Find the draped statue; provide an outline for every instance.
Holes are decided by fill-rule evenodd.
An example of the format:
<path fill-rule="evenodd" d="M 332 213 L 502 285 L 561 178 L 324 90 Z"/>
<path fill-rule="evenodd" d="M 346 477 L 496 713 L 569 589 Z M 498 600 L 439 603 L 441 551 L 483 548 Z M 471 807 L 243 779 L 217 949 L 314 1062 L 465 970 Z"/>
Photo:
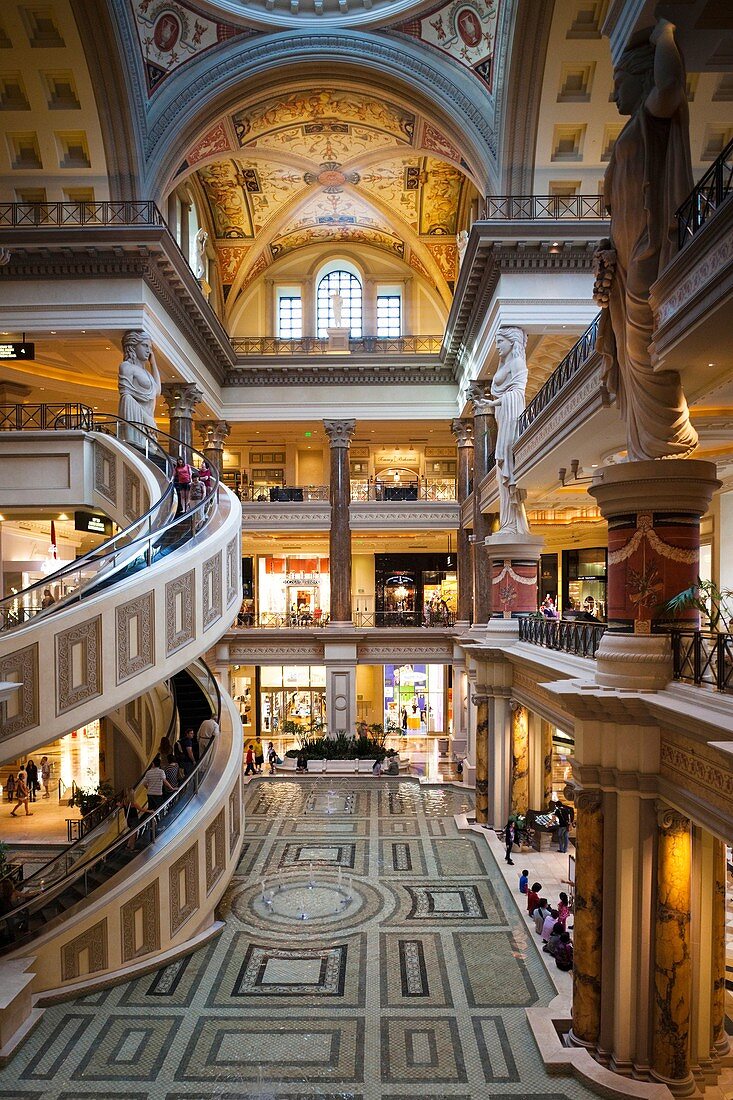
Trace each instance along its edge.
<path fill-rule="evenodd" d="M 596 257 L 596 283 L 593 294 L 602 309 L 597 346 L 605 361 L 604 379 L 626 423 L 628 459 L 637 460 L 688 456 L 697 445 L 697 435 L 691 423 L 678 371 L 653 371 L 650 350 L 654 327 L 648 292 L 677 248 L 675 212 L 693 188 L 684 67 L 674 39 L 674 26 L 660 18 L 653 30 L 636 33 L 618 63 L 615 73 L 614 97 L 620 114 L 631 117 L 616 141 L 604 180 L 604 199 L 611 216 L 611 241 L 603 241 Z"/>
<path fill-rule="evenodd" d="M 499 355 L 499 364 L 491 382 L 492 400 L 488 403 L 494 408 L 497 425 L 495 456 L 499 489 L 499 506 L 500 532 L 522 535 L 530 533 L 523 500 L 525 496 L 515 483 L 513 450 L 518 434 L 518 420 L 525 407 L 525 395 L 528 376 L 526 353 L 527 334 L 518 327 L 502 327 L 497 331 L 496 344 Z"/>
<path fill-rule="evenodd" d="M 155 429 L 155 408 L 157 399 L 161 392 L 161 381 L 150 339 L 145 332 L 138 330 L 129 330 L 122 336 L 123 361 L 119 368 L 118 380 L 119 402 L 118 413 L 120 419 Z M 120 438 L 138 446 L 145 446 L 146 435 L 123 423 L 120 427 Z M 149 361 L 150 369 L 146 365 Z"/>

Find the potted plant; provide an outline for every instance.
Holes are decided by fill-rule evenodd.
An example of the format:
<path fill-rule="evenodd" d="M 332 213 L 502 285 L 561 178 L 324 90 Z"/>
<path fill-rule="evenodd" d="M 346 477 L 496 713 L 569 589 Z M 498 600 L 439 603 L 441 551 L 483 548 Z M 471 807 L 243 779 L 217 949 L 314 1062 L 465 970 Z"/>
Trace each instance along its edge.
<path fill-rule="evenodd" d="M 719 587 L 713 582 L 698 577 L 696 584 L 682 591 L 670 599 L 665 606 L 665 610 L 675 616 L 681 615 L 685 611 L 695 607 L 708 621 L 708 629 L 712 632 L 730 632 L 730 625 L 733 619 L 733 590 Z"/>

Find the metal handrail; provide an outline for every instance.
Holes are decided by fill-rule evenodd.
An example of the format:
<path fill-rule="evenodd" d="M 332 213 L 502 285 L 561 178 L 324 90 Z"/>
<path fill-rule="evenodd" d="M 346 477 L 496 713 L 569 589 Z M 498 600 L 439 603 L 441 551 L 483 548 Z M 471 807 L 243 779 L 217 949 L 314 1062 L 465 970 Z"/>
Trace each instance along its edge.
<path fill-rule="evenodd" d="M 64 227 L 123 225 L 128 226 L 167 226 L 166 221 L 154 201 L 146 200 L 106 201 L 76 201 L 32 203 L 28 202 L 0 203 L 0 227 L 20 228 L 45 226 Z"/>
<path fill-rule="evenodd" d="M 351 503 L 374 501 L 390 503 L 400 503 L 419 500 L 423 502 L 446 503 L 453 503 L 457 501 L 457 484 L 454 478 L 427 478 L 423 476 L 395 483 L 389 479 L 376 478 L 367 480 L 351 479 Z"/>
<path fill-rule="evenodd" d="M 282 339 L 278 337 L 236 337 L 231 339 L 232 348 L 237 356 L 266 356 L 283 357 L 299 355 L 327 354 L 329 343 L 328 339 L 316 336 L 303 336 L 295 339 Z M 442 345 L 443 337 L 437 335 L 407 336 L 396 337 L 363 336 L 349 339 L 349 351 L 354 354 L 396 355 L 407 354 L 438 354 Z"/>
<path fill-rule="evenodd" d="M 537 418 L 561 392 L 581 369 L 595 350 L 598 337 L 598 330 L 601 314 L 598 314 L 559 364 L 552 374 L 525 409 L 518 419 L 518 437 L 525 433 Z"/>
<path fill-rule="evenodd" d="M 609 215 L 605 208 L 603 196 L 597 194 L 563 196 L 559 195 L 541 196 L 536 195 L 514 196 L 487 196 L 479 213 L 479 220 L 522 221 L 609 220 Z"/>
<path fill-rule="evenodd" d="M 329 501 L 329 487 L 316 485 L 292 486 L 283 486 L 278 484 L 264 483 L 254 483 L 241 487 L 239 494 L 241 500 L 254 503 L 280 503 Z"/>
<path fill-rule="evenodd" d="M 693 190 L 676 212 L 678 231 L 678 246 L 681 250 L 692 238 L 714 215 L 722 204 L 733 192 L 733 140 L 731 140 L 695 186 Z"/>
<path fill-rule="evenodd" d="M 595 623 L 578 620 L 536 619 L 527 617 L 519 620 L 519 637 L 521 641 L 558 651 L 570 653 L 580 656 L 595 658 L 598 647 L 607 627 L 605 623 Z"/>
<path fill-rule="evenodd" d="M 43 908 L 80 879 L 83 879 L 84 898 L 97 887 L 93 884 L 89 890 L 89 874 L 107 860 L 134 836 L 136 838 L 150 828 L 153 836 L 157 835 L 157 827 L 168 814 L 179 806 L 185 792 L 187 801 L 196 794 L 210 764 L 211 739 L 201 754 L 198 762 L 191 773 L 176 790 L 154 811 L 146 816 L 145 820 L 133 828 L 129 828 L 87 864 L 69 872 L 48 889 L 41 885 L 37 894 L 0 917 L 0 928 L 5 928 L 5 944 L 0 943 L 0 953 L 14 949 L 20 940 L 33 937 L 30 930 L 20 930 L 20 935 L 15 938 L 14 927 L 24 916 L 31 917 L 34 907 Z M 218 683 L 206 663 L 200 659 L 194 663 L 205 669 L 217 723 L 221 722 L 222 698 Z M 24 889 L 50 867 L 51 863 L 67 860 L 70 851 L 88 840 L 86 836 L 24 882 Z M 45 877 L 39 881 L 45 883 Z"/>
<path fill-rule="evenodd" d="M 0 404 L 0 431 L 65 430 L 77 430 L 88 431 L 92 430 L 94 415 L 93 409 L 80 403 L 68 403 L 12 404 Z"/>
<path fill-rule="evenodd" d="M 166 502 L 170 505 L 175 494 L 174 485 L 169 485 L 163 495 L 142 517 L 94 550 L 20 591 L 0 601 L 0 632 L 14 628 L 38 614 L 51 614 L 82 599 L 91 585 L 96 585 L 103 569 L 108 565 L 113 569 L 134 567 L 133 572 L 152 564 L 159 541 L 168 533 L 176 528 L 190 533 L 191 528 L 197 530 L 209 520 L 217 499 L 220 481 L 218 472 L 212 467 L 212 484 L 203 500 L 185 512 L 153 528 L 153 516 Z M 133 430 L 145 438 L 144 456 L 149 459 L 151 442 L 157 449 L 157 458 L 165 460 L 167 475 L 172 471 L 172 457 L 158 445 L 157 437 L 161 437 L 174 444 L 179 453 L 185 446 L 181 441 L 160 430 L 133 423 L 111 414 L 102 414 L 94 418 L 94 430 L 102 432 L 110 426 L 114 426 L 116 435 L 120 426 Z M 22 603 L 29 595 L 75 574 L 80 582 L 74 589 L 48 608 L 22 607 Z M 130 533 L 147 523 L 150 529 L 147 534 L 130 539 Z M 82 569 L 96 567 L 92 576 L 82 581 Z M 207 461 L 205 456 L 190 446 L 189 451 L 203 462 Z M 116 560 L 121 550 L 126 552 L 120 561 Z"/>
<path fill-rule="evenodd" d="M 673 660 L 673 676 L 675 680 L 692 683 L 697 686 L 708 685 L 723 693 L 733 693 L 733 635 L 729 632 L 714 632 L 691 628 L 672 628 L 670 632 Z"/>

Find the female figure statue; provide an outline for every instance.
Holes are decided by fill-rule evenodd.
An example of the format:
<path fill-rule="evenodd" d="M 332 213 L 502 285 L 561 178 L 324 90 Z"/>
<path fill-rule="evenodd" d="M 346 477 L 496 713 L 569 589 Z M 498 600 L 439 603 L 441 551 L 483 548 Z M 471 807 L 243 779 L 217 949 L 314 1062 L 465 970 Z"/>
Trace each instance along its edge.
<path fill-rule="evenodd" d="M 529 530 L 521 494 L 515 485 L 513 448 L 518 435 L 518 420 L 525 407 L 525 395 L 528 373 L 525 355 L 527 336 L 522 329 L 514 327 L 502 327 L 497 332 L 496 345 L 499 355 L 499 365 L 491 382 L 492 400 L 488 403 L 494 407 L 497 424 L 497 438 L 495 448 L 496 463 L 499 488 L 500 530 L 518 534 L 528 534 Z"/>
<path fill-rule="evenodd" d="M 604 241 L 596 257 L 597 278 L 594 296 L 603 308 L 597 345 L 605 361 L 605 382 L 609 391 L 616 394 L 618 408 L 626 423 L 628 460 L 689 456 L 698 443 L 677 371 L 653 371 L 650 352 L 653 330 L 653 317 L 649 302 L 649 291 L 675 250 L 675 212 L 692 189 L 687 103 L 683 62 L 675 44 L 673 24 L 659 18 L 653 31 L 636 34 L 622 55 L 615 72 L 614 97 L 620 114 L 632 116 L 617 140 L 604 178 L 604 198 L 611 215 L 611 241 Z"/>
<path fill-rule="evenodd" d="M 155 405 L 161 390 L 161 381 L 150 339 L 143 331 L 129 330 L 122 336 L 122 346 L 124 357 L 119 369 L 118 379 L 119 401 L 118 415 L 124 420 L 155 429 Z M 120 427 L 120 438 L 138 446 L 145 446 L 146 436 L 123 423 Z M 149 360 L 150 370 L 145 366 Z"/>

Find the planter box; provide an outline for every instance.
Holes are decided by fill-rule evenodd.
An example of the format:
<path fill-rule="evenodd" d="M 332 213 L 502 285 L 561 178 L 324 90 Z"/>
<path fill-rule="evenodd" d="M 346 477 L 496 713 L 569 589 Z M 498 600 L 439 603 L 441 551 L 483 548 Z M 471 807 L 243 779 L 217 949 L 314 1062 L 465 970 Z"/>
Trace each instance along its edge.
<path fill-rule="evenodd" d="M 375 759 L 362 758 L 354 760 L 313 759 L 308 761 L 308 774 L 320 774 L 324 773 L 338 775 L 360 774 L 362 775 L 371 774 L 375 763 Z M 277 766 L 277 772 L 296 772 L 296 758 L 285 757 L 283 764 Z M 410 758 L 401 756 L 400 761 L 400 773 L 408 771 L 410 764 Z"/>

